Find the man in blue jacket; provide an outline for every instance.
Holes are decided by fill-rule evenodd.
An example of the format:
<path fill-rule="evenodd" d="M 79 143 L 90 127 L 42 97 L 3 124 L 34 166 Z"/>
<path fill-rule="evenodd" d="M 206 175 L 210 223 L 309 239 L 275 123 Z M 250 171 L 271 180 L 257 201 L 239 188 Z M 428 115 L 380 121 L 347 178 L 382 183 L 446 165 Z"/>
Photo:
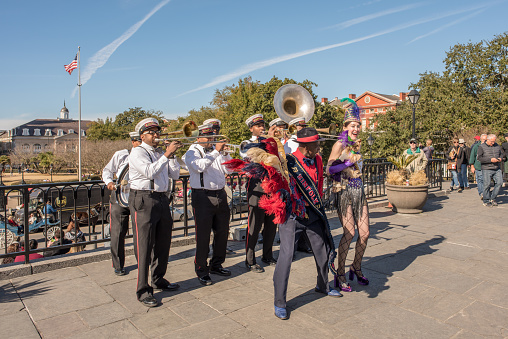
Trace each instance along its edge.
<path fill-rule="evenodd" d="M 496 142 L 496 134 L 489 134 L 487 138 L 486 142 L 478 147 L 478 153 L 477 158 L 480 163 L 483 176 L 484 187 L 483 198 L 483 205 L 489 207 L 496 206 L 498 205 L 495 199 L 499 192 L 503 180 L 501 167 L 502 163 L 505 158 L 500 147 Z M 490 183 L 493 178 L 495 184 L 491 193 L 490 189 Z"/>

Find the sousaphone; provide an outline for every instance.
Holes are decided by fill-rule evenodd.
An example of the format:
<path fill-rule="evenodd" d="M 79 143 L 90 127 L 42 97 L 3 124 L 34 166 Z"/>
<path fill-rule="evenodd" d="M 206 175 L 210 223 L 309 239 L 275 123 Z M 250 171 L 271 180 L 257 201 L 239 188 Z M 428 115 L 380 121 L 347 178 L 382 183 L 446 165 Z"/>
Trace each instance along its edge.
<path fill-rule="evenodd" d="M 295 84 L 287 84 L 278 89 L 274 97 L 274 107 L 278 117 L 288 124 L 292 119 L 304 117 L 305 122 L 309 122 L 314 114 L 315 106 L 314 100 L 310 93 L 306 89 L 299 85 Z"/>

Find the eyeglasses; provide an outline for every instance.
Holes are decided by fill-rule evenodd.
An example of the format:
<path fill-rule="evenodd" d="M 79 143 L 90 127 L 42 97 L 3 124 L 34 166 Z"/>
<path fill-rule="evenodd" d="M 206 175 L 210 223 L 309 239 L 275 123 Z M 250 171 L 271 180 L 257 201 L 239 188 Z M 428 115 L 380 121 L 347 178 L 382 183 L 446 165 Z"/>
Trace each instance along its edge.
<path fill-rule="evenodd" d="M 416 142 L 412 141 L 410 141 L 410 144 L 416 144 Z"/>
<path fill-rule="evenodd" d="M 160 135 L 160 131 L 156 131 L 150 130 L 151 131 L 147 131 L 144 133 L 143 134 L 158 135 Z"/>

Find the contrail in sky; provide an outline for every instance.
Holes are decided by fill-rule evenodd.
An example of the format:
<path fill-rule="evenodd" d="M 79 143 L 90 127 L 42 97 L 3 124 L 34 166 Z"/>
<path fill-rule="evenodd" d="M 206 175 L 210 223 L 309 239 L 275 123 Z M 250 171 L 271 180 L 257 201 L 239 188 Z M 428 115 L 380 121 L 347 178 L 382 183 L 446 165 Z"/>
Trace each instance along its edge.
<path fill-rule="evenodd" d="M 388 15 L 408 10 L 423 5 L 423 3 L 417 3 L 395 8 L 390 9 L 376 13 L 367 15 L 357 18 L 345 21 L 338 24 L 334 25 L 324 28 L 324 30 L 336 28 L 341 29 L 347 28 L 360 23 Z"/>
<path fill-rule="evenodd" d="M 466 16 L 453 21 L 446 24 L 438 28 L 433 30 L 430 32 L 423 35 L 421 35 L 408 42 L 406 45 L 408 45 L 418 40 L 429 36 L 439 32 L 446 28 L 450 27 L 457 24 L 461 22 L 469 19 L 485 11 L 485 7 L 484 9 L 479 10 Z"/>
<path fill-rule="evenodd" d="M 111 55 L 115 52 L 117 48 L 127 40 L 154 14 L 172 0 L 163 0 L 156 6 L 141 20 L 132 26 L 126 31 L 118 38 L 108 45 L 104 47 L 92 56 L 88 61 L 88 63 L 81 75 L 81 83 L 84 84 L 91 78 L 93 74 L 107 62 Z M 72 93 L 72 97 L 74 97 L 77 90 L 77 86 Z"/>
<path fill-rule="evenodd" d="M 339 43 L 316 48 L 294 53 L 281 56 L 266 60 L 245 65 L 234 71 L 217 77 L 210 82 L 204 85 L 175 96 L 178 97 L 205 89 L 212 87 L 230 80 L 234 79 L 251 72 L 279 63 L 315 53 L 339 47 L 348 45 L 366 40 L 391 33 L 411 27 L 462 13 L 484 8 L 490 5 L 481 5 L 442 14 L 427 18 L 420 19 L 406 24 L 401 25 L 362 37 L 344 42 Z"/>

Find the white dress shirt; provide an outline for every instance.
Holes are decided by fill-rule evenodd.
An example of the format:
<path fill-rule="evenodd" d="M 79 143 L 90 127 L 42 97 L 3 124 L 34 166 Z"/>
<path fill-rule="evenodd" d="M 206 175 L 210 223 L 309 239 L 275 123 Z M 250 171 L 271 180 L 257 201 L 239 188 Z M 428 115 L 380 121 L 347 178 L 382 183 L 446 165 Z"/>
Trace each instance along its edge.
<path fill-rule="evenodd" d="M 143 142 L 141 145 L 132 149 L 129 158 L 129 183 L 131 189 L 140 190 L 153 190 L 159 192 L 165 192 L 168 190 L 169 182 L 169 176 L 175 180 L 179 178 L 180 165 L 178 163 L 175 159 L 168 159 L 160 151 L 156 151 L 153 147 Z M 154 186 L 152 189 L 150 181 L 154 180 Z"/>
<path fill-rule="evenodd" d="M 102 179 L 106 185 L 106 186 L 113 181 L 115 173 L 118 176 L 126 165 L 128 165 L 128 161 L 129 151 L 125 149 L 115 152 L 111 159 L 108 163 L 103 170 L 102 175 Z"/>
<path fill-rule="evenodd" d="M 226 183 L 225 175 L 231 173 L 222 163 L 223 163 L 232 159 L 230 155 L 222 155 L 217 150 L 207 153 L 205 153 L 204 147 L 198 144 L 192 144 L 184 155 L 183 159 L 189 171 L 190 179 L 190 185 L 192 189 L 197 189 L 202 188 L 210 190 L 220 190 L 224 188 Z M 201 186 L 200 173 L 203 173 L 203 179 L 204 187 Z"/>
<path fill-rule="evenodd" d="M 300 143 L 296 142 L 297 137 L 293 135 L 287 140 L 287 141 L 284 145 L 284 150 L 286 154 L 294 153 L 298 148 Z"/>

